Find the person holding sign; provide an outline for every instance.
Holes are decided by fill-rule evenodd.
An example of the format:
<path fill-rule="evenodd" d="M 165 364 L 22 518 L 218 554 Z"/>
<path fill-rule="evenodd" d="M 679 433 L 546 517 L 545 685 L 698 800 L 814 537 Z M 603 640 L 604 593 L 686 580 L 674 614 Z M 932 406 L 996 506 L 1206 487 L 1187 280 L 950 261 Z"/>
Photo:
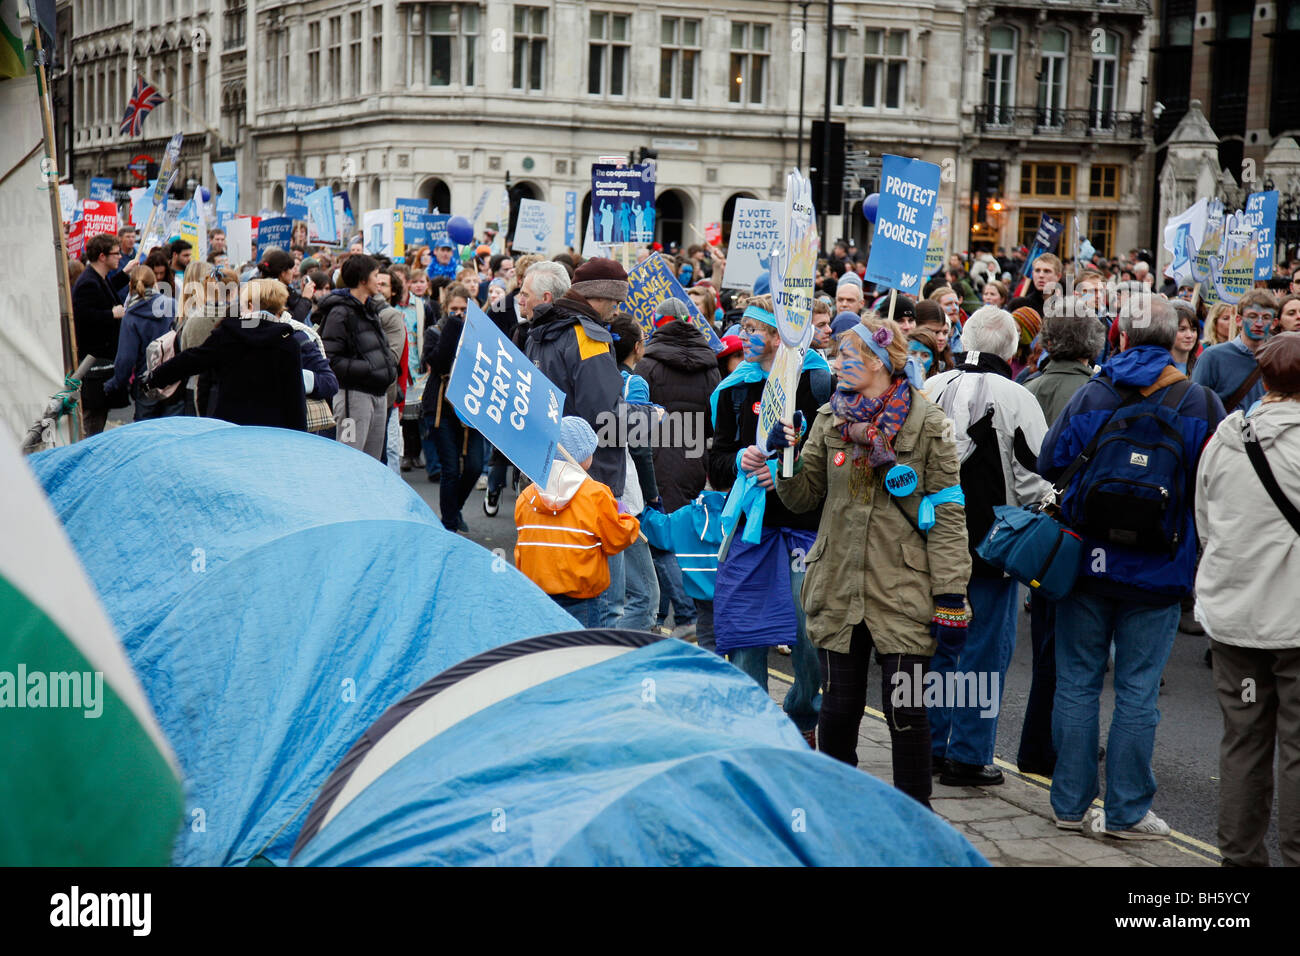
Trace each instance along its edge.
<path fill-rule="evenodd" d="M 908 341 L 895 322 L 866 317 L 841 335 L 836 362 L 839 381 L 830 402 L 820 407 L 791 477 L 778 479 L 775 491 L 785 506 L 795 513 L 821 513 L 816 545 L 807 556 L 802 596 L 809 638 L 816 647 L 824 694 L 818 728 L 823 753 L 856 766 L 857 735 L 866 701 L 868 664 L 873 648 L 883 671 L 883 712 L 890 728 L 895 786 L 928 807 L 932 781 L 930 728 L 921 692 L 929 662 L 940 642 L 960 643 L 965 633 L 964 594 L 970 567 L 956 447 L 945 435 L 945 414 L 924 397 L 908 376 Z M 786 425 L 782 444 L 798 441 L 795 429 Z"/>
<path fill-rule="evenodd" d="M 816 654 L 808 640 L 800 597 L 806 556 L 813 548 L 821 510 L 794 513 L 775 494 L 774 465 L 757 442 L 767 437 L 757 435 L 763 391 L 780 345 L 770 294 L 751 299 L 742 320 L 745 361 L 719 384 L 710 398 L 714 437 L 709 459 L 709 480 L 714 490 L 731 490 L 724 513 L 724 527 L 732 539 L 719 565 L 714 597 L 714 631 L 719 653 L 727 653 L 733 663 L 766 689 L 768 647 L 791 645 L 795 681 L 783 704 L 786 713 L 814 747 L 820 697 Z M 810 422 L 830 390 L 814 389 L 814 377 L 829 379 L 829 369 L 817 351 L 807 351 L 792 406 Z"/>

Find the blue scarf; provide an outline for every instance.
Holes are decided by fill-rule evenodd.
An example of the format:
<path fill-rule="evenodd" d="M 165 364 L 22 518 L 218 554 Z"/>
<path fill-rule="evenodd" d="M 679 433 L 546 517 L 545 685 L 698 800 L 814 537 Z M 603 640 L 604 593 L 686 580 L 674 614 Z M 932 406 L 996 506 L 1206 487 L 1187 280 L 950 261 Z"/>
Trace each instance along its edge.
<path fill-rule="evenodd" d="M 712 425 L 717 426 L 717 406 L 718 398 L 722 391 L 741 383 L 747 384 L 766 380 L 768 374 L 759 363 L 743 362 L 721 381 L 710 396 L 711 416 Z M 809 348 L 805 353 L 801 373 L 818 369 L 830 371 L 829 365 L 820 353 Z"/>

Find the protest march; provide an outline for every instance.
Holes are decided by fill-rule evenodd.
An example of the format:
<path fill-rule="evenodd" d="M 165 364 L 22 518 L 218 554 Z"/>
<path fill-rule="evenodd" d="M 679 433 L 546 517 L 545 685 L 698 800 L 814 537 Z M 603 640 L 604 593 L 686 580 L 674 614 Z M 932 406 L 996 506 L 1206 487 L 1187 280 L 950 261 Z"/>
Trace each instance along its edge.
<path fill-rule="evenodd" d="M 921 101 L 916 31 L 835 26 L 828 43 L 827 79 L 850 41 L 849 85 L 865 116 L 830 176 L 831 141 L 787 133 L 765 132 L 783 149 L 777 175 L 736 181 L 689 119 L 654 118 L 654 138 L 593 120 L 554 157 L 530 141 L 489 165 L 467 140 L 462 165 L 435 166 L 402 139 L 379 167 L 361 170 L 216 147 L 229 130 L 188 127 L 174 76 L 147 74 L 142 55 L 108 95 L 132 164 L 103 161 L 83 178 L 60 166 L 66 104 L 49 94 L 54 5 L 1 3 L 6 40 L 0 96 L 13 130 L 0 185 L 12 285 L 0 326 L 0 466 L 7 531 L 0 553 L 0 771 L 30 784 L 0 787 L 0 863 L 23 867 L 792 866 L 1300 866 L 1300 606 L 1286 582 L 1300 577 L 1300 209 L 1281 180 L 1203 176 L 1151 224 L 1156 249 L 1117 243 L 1106 164 L 1067 174 L 1034 157 L 1015 181 L 912 141 L 866 130 Z M 422 4 L 401 70 L 456 89 L 455 109 L 476 115 L 475 43 L 497 42 L 477 6 Z M 641 14 L 582 10 L 578 21 L 593 49 L 574 96 L 640 82 Z M 725 98 L 738 125 L 785 109 L 757 96 L 785 26 L 770 34 L 733 22 Z M 664 113 L 706 95 L 680 65 L 708 49 L 712 27 L 677 11 L 653 19 Z M 521 40 L 499 68 L 542 104 L 542 65 L 562 70 L 542 8 L 487 5 Z M 84 881 L 51 904 L 51 926 L 102 925 L 107 906 Z M 290 87 L 320 64 L 286 43 L 266 60 Z M 1049 137 L 1075 119 L 1061 105 L 1048 74 L 1037 121 Z M 998 99 L 972 122 L 1010 134 L 1022 111 Z M 1000 95 L 1016 55 L 992 44 L 986 95 Z M 1045 72 L 1075 55 L 1049 22 L 1043 41 Z M 1103 41 L 1093 114 L 1117 84 Z M 1198 103 L 1178 128 L 1190 138 L 1205 121 Z M 379 38 L 398 20 L 390 4 L 372 23 Z M 357 38 L 355 71 L 381 61 Z"/>

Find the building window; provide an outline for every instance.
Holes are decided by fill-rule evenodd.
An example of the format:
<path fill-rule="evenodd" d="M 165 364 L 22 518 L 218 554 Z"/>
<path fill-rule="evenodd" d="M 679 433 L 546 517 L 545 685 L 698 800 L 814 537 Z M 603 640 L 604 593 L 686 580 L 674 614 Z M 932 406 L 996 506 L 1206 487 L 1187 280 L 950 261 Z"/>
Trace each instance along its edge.
<path fill-rule="evenodd" d="M 1040 70 L 1038 76 L 1038 90 L 1039 126 L 1058 127 L 1063 125 L 1066 102 L 1066 80 L 1068 68 L 1068 35 L 1062 30 L 1049 30 L 1041 37 L 1041 49 Z"/>
<path fill-rule="evenodd" d="M 1069 164 L 1039 163 L 1023 163 L 1021 169 L 1020 195 L 1029 197 L 1073 198 L 1074 166 Z"/>
<path fill-rule="evenodd" d="M 893 110 L 901 108 L 906 77 L 907 35 L 901 32 L 869 29 L 864 32 L 864 61 L 862 105 L 867 108 Z"/>
<path fill-rule="evenodd" d="M 311 22 L 309 26 L 307 61 L 308 74 L 307 79 L 307 91 L 309 100 L 313 103 L 320 99 L 320 87 L 321 75 L 320 58 L 321 30 L 319 22 Z"/>
<path fill-rule="evenodd" d="M 349 55 L 348 59 L 349 95 L 354 96 L 360 95 L 362 66 L 361 61 L 363 16 L 362 12 L 351 12 L 350 18 Z"/>
<path fill-rule="evenodd" d="M 731 26 L 730 87 L 729 101 L 735 103 L 763 104 L 765 100 L 765 91 L 769 53 L 769 42 L 770 26 L 757 23 L 733 22 Z"/>
<path fill-rule="evenodd" d="M 1273 47 L 1273 59 L 1269 127 L 1270 135 L 1276 137 L 1287 131 L 1300 127 L 1300 57 L 1291 54 L 1300 42 L 1300 0 L 1285 0 L 1284 4 L 1279 4 Z"/>
<path fill-rule="evenodd" d="M 1090 211 L 1088 218 L 1088 233 L 1087 237 L 1098 253 L 1108 258 L 1113 254 L 1115 239 L 1117 216 L 1116 211 Z"/>
<path fill-rule="evenodd" d="M 1003 26 L 992 27 L 989 36 L 989 66 L 986 72 L 986 122 L 995 125 L 1008 125 L 1011 121 L 1011 110 L 1014 106 L 1017 47 L 1017 34 L 1013 29 Z"/>
<path fill-rule="evenodd" d="M 370 87 L 372 91 L 380 91 L 383 87 L 383 8 L 375 5 L 372 9 L 371 25 L 372 41 L 372 47 L 370 67 Z"/>
<path fill-rule="evenodd" d="M 834 28 L 831 76 L 834 106 L 842 108 L 845 104 L 845 82 L 847 62 L 847 53 L 848 31 L 847 27 L 838 26 Z"/>
<path fill-rule="evenodd" d="M 1117 35 L 1108 32 L 1103 35 L 1100 51 L 1096 51 L 1094 46 L 1091 81 L 1092 85 L 1092 128 L 1102 130 L 1114 129 L 1118 67 L 1119 39 Z"/>
<path fill-rule="evenodd" d="M 245 0 L 227 0 L 223 14 L 223 49 L 231 50 L 245 47 L 246 19 L 246 5 Z"/>
<path fill-rule="evenodd" d="M 514 10 L 514 28 L 513 89 L 530 92 L 542 92 L 544 88 L 545 67 L 547 43 L 547 8 L 515 5 Z"/>
<path fill-rule="evenodd" d="M 479 7 L 467 4 L 440 4 L 426 6 L 424 10 L 425 38 L 425 59 L 428 65 L 428 86 L 446 87 L 458 82 L 464 87 L 473 87 L 475 80 L 476 39 L 479 27 Z"/>
<path fill-rule="evenodd" d="M 1089 197 L 1093 199 L 1102 199 L 1119 200 L 1119 179 L 1120 167 L 1116 165 L 1103 165 L 1093 164 L 1090 169 Z"/>
<path fill-rule="evenodd" d="M 1020 214 L 1019 233 L 1019 246 L 1032 247 L 1043 214 L 1047 214 L 1059 222 L 1068 223 L 1067 215 L 1064 210 L 1056 209 L 1047 210 L 1031 209 L 1023 209 Z M 1066 248 L 1063 234 L 1060 248 Z M 1101 248 L 1094 239 L 1094 247 Z"/>
<path fill-rule="evenodd" d="M 589 19 L 589 42 L 588 93 L 592 95 L 605 95 L 621 97 L 626 95 L 629 58 L 629 15 L 600 12 L 591 12 Z"/>
<path fill-rule="evenodd" d="M 694 101 L 700 52 L 701 21 L 697 19 L 685 19 L 674 17 L 663 17 L 661 21 L 660 98 L 687 101 Z"/>
<path fill-rule="evenodd" d="M 327 55 L 328 97 L 335 98 L 342 94 L 342 16 L 335 16 L 330 18 L 328 22 L 329 44 Z"/>

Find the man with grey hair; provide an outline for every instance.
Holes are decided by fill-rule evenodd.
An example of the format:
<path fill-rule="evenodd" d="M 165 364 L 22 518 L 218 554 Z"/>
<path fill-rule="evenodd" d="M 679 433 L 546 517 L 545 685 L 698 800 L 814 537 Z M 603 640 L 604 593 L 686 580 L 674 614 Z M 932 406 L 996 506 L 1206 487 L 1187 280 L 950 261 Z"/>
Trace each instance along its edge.
<path fill-rule="evenodd" d="M 1084 559 L 1073 591 L 1056 605 L 1055 638 L 1056 687 L 1052 725 L 1056 751 L 1051 798 L 1058 828 L 1085 829 L 1123 839 L 1164 839 L 1171 828 L 1150 809 L 1157 788 L 1152 767 L 1160 677 L 1174 642 L 1182 599 L 1192 591 L 1197 557 L 1197 540 L 1193 517 L 1194 481 L 1201 450 L 1224 416 L 1223 405 L 1210 389 L 1193 384 L 1175 367 L 1171 353 L 1179 322 L 1170 302 L 1157 295 L 1133 297 L 1118 318 L 1120 351 L 1102 366 L 1100 373 L 1077 390 L 1043 442 L 1038 464 L 1043 477 L 1058 481 L 1078 458 L 1081 466 L 1071 470 L 1060 501 L 1062 518 L 1084 539 Z M 1106 752 L 1106 791 L 1104 811 L 1090 806 L 1098 794 L 1099 700 L 1112 641 L 1115 647 L 1115 705 Z"/>
<path fill-rule="evenodd" d="M 541 305 L 549 305 L 567 293 L 572 283 L 567 271 L 561 264 L 551 261 L 541 261 L 529 266 L 524 276 L 522 284 L 516 298 L 519 313 L 524 322 L 531 322 L 536 308 Z"/>
<path fill-rule="evenodd" d="M 995 505 L 1035 505 L 1051 487 L 1034 472 L 1038 450 L 1048 428 L 1041 407 L 1031 394 L 1012 380 L 1010 363 L 1019 343 L 1019 328 L 1010 313 L 993 305 L 978 309 L 964 325 L 963 339 L 966 350 L 961 366 L 928 379 L 924 393 L 941 407 L 953 423 L 961 472 L 972 573 L 967 593 L 972 615 L 964 647 L 938 646 L 930 668 L 944 676 L 941 686 L 955 686 L 972 674 L 997 685 L 998 704 L 1015 643 L 1018 582 L 982 560 L 974 551 L 992 525 Z M 998 708 L 981 707 L 972 701 L 945 700 L 942 706 L 930 708 L 932 752 L 944 786 L 972 786 L 998 784 L 1005 778 L 993 764 Z"/>
<path fill-rule="evenodd" d="M 1058 418 L 1075 392 L 1092 377 L 1094 370 L 1091 363 L 1101 350 L 1105 340 L 1105 332 L 1100 322 L 1088 317 L 1080 317 L 1068 312 L 1045 318 L 1042 333 L 1042 342 L 1048 358 L 1040 373 L 1023 384 L 1038 401 L 1049 426 Z"/>

